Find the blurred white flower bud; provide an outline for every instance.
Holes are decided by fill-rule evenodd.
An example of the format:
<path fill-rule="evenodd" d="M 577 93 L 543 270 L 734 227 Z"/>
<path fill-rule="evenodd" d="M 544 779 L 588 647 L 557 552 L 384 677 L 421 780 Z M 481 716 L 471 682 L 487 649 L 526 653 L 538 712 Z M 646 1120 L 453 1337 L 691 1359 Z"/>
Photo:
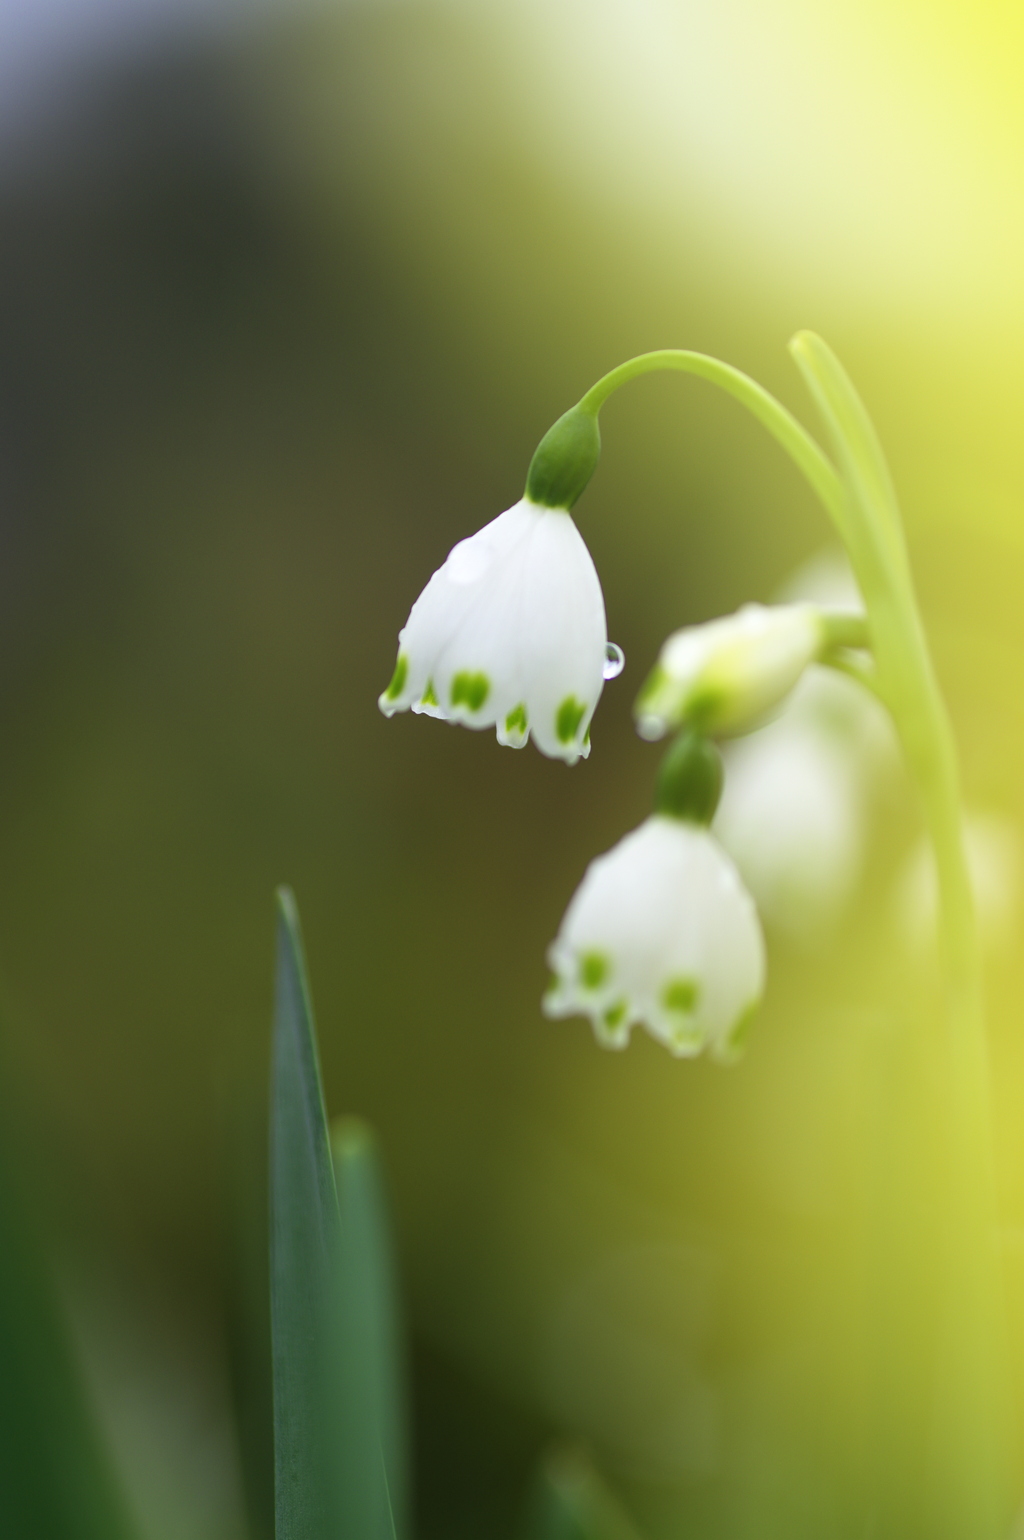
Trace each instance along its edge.
<path fill-rule="evenodd" d="M 769 607 L 751 603 L 730 616 L 675 632 L 664 644 L 658 662 L 642 688 L 635 707 L 638 730 L 645 739 L 657 739 L 685 724 L 716 737 L 749 731 L 786 697 L 827 640 L 822 612 L 811 603 Z"/>
<path fill-rule="evenodd" d="M 590 753 L 589 726 L 605 680 L 621 671 L 621 652 L 607 643 L 604 599 L 593 562 L 568 510 L 540 505 L 525 497 L 471 537 L 458 543 L 417 600 L 401 633 L 394 677 L 378 703 L 386 716 L 408 709 L 477 728 L 495 725 L 500 743 L 521 748 L 531 735 L 543 754 L 573 763 Z"/>
<path fill-rule="evenodd" d="M 751 891 L 765 922 L 797 941 L 812 944 L 821 941 L 836 927 L 862 876 L 872 806 L 882 784 L 898 775 L 899 754 L 891 721 L 881 704 L 851 678 L 811 663 L 774 720 L 745 738 L 725 746 L 726 786 L 713 828 Z M 820 553 L 797 571 L 780 593 L 787 602 L 811 600 L 828 607 L 829 614 L 860 615 L 863 607 L 846 559 L 839 550 Z"/>
<path fill-rule="evenodd" d="M 1007 950 L 1015 938 L 1020 891 L 1020 838 L 1016 826 L 1006 818 L 973 812 L 967 814 L 964 823 L 964 843 L 981 941 L 991 951 Z M 905 939 L 915 950 L 923 952 L 936 938 L 938 887 L 933 851 L 929 842 L 923 836 L 907 859 L 897 879 L 894 892 L 897 919 Z"/>
<path fill-rule="evenodd" d="M 634 1024 L 641 1024 L 676 1056 L 694 1056 L 707 1046 L 721 1060 L 733 1059 L 741 1049 L 746 1028 L 763 992 L 765 965 L 763 940 L 756 910 L 733 865 L 708 830 L 695 823 L 656 813 L 604 855 L 593 860 L 569 906 L 548 956 L 555 978 L 543 1004 L 548 1016 L 588 1015 L 599 1041 L 607 1047 L 625 1048 Z"/>

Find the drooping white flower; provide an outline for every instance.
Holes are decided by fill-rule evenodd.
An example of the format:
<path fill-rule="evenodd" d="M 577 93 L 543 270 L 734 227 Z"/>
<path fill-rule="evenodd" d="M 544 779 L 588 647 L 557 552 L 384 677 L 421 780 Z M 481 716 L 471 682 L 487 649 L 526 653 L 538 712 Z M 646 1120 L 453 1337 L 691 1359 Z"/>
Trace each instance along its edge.
<path fill-rule="evenodd" d="M 408 709 L 477 728 L 495 726 L 500 743 L 519 748 L 532 736 L 542 753 L 573 763 L 590 753 L 589 726 L 606 678 L 618 671 L 607 641 L 604 601 L 593 561 L 567 509 L 542 506 L 525 497 L 471 537 L 458 543 L 419 596 L 399 637 L 398 659 L 392 681 L 378 702 L 385 715 Z"/>
<path fill-rule="evenodd" d="M 727 1061 L 739 1051 L 748 1022 L 762 995 L 765 969 L 764 944 L 755 908 L 732 863 L 711 834 L 700 824 L 658 813 L 589 865 L 548 954 L 555 978 L 544 1002 L 545 1013 L 556 1018 L 579 1013 L 590 1017 L 599 1041 L 607 1047 L 624 1048 L 634 1025 L 641 1024 L 676 1056 L 693 1056 L 707 1046 L 716 1057 Z"/>
<path fill-rule="evenodd" d="M 799 603 L 779 606 L 746 605 L 733 615 L 677 631 L 664 643 L 658 662 L 642 688 L 636 704 L 637 727 L 642 736 L 652 741 L 685 724 L 716 736 L 746 732 L 785 698 L 806 668 L 820 653 L 827 640 L 824 615 L 815 605 Z"/>

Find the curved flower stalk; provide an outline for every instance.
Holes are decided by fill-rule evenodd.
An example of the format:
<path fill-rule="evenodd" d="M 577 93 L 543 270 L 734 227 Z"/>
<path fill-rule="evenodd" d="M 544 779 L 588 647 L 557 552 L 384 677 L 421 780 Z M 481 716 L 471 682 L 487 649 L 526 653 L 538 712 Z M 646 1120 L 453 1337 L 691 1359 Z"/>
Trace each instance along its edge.
<path fill-rule="evenodd" d="M 570 904 L 548 957 L 556 978 L 543 1003 L 550 1017 L 589 1015 L 599 1042 L 607 1048 L 625 1048 L 633 1026 L 641 1024 L 676 1057 L 694 1056 L 707 1046 L 715 1058 L 729 1062 L 737 1056 L 764 988 L 764 944 L 755 907 L 732 863 L 707 828 L 657 812 L 607 853 L 593 860 Z"/>
<path fill-rule="evenodd" d="M 603 596 L 593 561 L 568 511 L 538 505 L 526 497 L 469 538 L 458 543 L 424 589 L 399 636 L 398 658 L 392 680 L 378 701 L 386 716 L 406 709 L 476 728 L 495 727 L 500 744 L 521 748 L 531 736 L 544 754 L 573 763 L 590 753 L 589 729 L 609 661 Z"/>

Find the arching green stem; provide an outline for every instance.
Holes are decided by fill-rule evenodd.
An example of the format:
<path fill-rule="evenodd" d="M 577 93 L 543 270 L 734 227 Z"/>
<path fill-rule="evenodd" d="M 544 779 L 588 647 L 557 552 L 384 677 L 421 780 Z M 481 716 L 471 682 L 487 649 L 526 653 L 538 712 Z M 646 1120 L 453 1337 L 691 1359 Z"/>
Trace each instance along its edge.
<path fill-rule="evenodd" d="M 578 409 L 596 416 L 609 396 L 627 382 L 650 372 L 666 370 L 691 374 L 712 382 L 742 403 L 768 430 L 789 454 L 823 502 L 842 539 L 846 541 L 847 512 L 842 486 L 834 468 L 810 434 L 771 394 L 745 373 L 713 357 L 692 351 L 670 349 L 650 352 L 630 359 L 598 380 L 578 403 Z"/>

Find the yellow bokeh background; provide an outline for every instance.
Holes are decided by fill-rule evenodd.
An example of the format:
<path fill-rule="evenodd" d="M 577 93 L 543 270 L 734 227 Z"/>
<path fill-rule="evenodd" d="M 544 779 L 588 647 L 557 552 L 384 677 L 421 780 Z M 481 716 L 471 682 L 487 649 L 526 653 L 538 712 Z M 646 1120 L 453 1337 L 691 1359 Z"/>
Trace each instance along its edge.
<path fill-rule="evenodd" d="M 590 761 L 573 770 L 422 719 L 383 720 L 376 707 L 410 603 L 452 545 L 516 499 L 540 434 L 605 368 L 652 346 L 697 347 L 747 369 L 813 424 L 785 343 L 803 325 L 826 336 L 862 390 L 894 467 L 929 634 L 959 739 L 968 802 L 1018 823 L 1024 819 L 1024 17 L 1018 5 L 526 0 L 379 3 L 268 13 L 87 68 L 49 121 L 6 158 L 0 184 L 7 577 L 1 574 L 0 967 L 7 1094 L 96 1397 L 147 1536 L 267 1534 L 263 1169 L 274 884 L 291 882 L 304 918 L 330 1110 L 371 1117 L 385 1148 L 414 1350 L 422 1534 L 514 1533 L 521 1489 L 549 1437 L 580 1437 L 648 1535 L 874 1535 L 897 1513 L 905 1536 L 928 1529 L 935 1241 L 944 1144 L 934 968 L 909 950 L 893 919 L 891 889 L 920 832 L 912 794 L 897 780 L 874 822 L 863 887 L 840 933 L 811 948 L 769 934 L 769 995 L 741 1067 L 675 1062 L 641 1035 L 624 1056 L 599 1052 L 584 1024 L 543 1021 L 544 951 L 586 863 L 647 814 L 658 753 L 633 735 L 630 701 L 670 629 L 770 596 L 830 535 L 812 496 L 759 427 L 695 380 L 645 379 L 605 408 L 603 465 L 577 511 L 628 666 L 601 701 Z M 1008 1293 L 1020 1376 L 1024 1194 L 1021 918 L 988 963 Z M 896 1341 L 909 1371 L 896 1393 L 886 1370 Z"/>

